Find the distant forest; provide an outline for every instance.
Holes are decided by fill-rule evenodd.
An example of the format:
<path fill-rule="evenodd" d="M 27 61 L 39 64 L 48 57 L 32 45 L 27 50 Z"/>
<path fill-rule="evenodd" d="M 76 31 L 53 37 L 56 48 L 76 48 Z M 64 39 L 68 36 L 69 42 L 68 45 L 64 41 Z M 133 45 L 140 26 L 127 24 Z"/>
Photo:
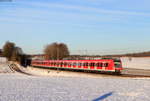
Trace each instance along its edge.
<path fill-rule="evenodd" d="M 150 57 L 150 51 L 146 52 L 132 53 L 125 54 L 113 55 L 105 55 L 105 57 L 125 57 L 123 56 L 132 57 Z"/>
<path fill-rule="evenodd" d="M 121 54 L 117 55 L 119 54 L 113 55 L 96 55 L 90 56 L 92 55 L 88 56 L 90 55 L 81 55 L 83 56 L 79 55 L 72 55 L 69 57 L 75 57 L 73 58 L 80 57 L 87 57 L 85 56 L 90 57 L 126 57 L 124 56 L 129 57 L 150 57 L 150 51 L 146 52 L 143 52 L 135 53 Z M 35 55 L 39 56 L 43 55 L 41 56 L 44 56 L 44 54 L 35 54 L 30 56 L 35 56 Z M 2 51 L 0 48 L 0 56 L 2 56 Z"/>
<path fill-rule="evenodd" d="M 79 55 L 71 55 L 71 57 L 150 57 L 150 51 L 146 52 L 132 53 L 122 54 L 108 55 L 91 55 L 93 56 L 89 55 L 91 56 L 87 55 L 81 55 L 83 56 Z"/>

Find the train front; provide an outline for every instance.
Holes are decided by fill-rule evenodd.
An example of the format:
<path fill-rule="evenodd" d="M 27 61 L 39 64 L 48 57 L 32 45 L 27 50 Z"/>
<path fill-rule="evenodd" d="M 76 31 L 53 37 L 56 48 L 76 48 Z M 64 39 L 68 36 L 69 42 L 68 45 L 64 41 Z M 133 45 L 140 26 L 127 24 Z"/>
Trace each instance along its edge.
<path fill-rule="evenodd" d="M 119 58 L 115 59 L 112 60 L 114 60 L 115 72 L 119 74 L 120 74 L 123 69 L 121 59 L 117 59 Z"/>

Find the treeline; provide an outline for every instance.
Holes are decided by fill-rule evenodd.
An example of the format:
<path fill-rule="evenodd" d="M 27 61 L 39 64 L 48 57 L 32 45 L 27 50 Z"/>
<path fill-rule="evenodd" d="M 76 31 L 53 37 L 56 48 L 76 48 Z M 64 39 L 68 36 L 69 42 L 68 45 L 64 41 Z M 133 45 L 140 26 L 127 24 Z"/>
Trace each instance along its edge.
<path fill-rule="evenodd" d="M 58 43 L 54 42 L 56 43 L 49 44 L 45 47 L 44 52 L 46 61 L 47 60 L 62 60 L 64 58 L 69 56 L 70 54 L 69 49 L 68 51 L 68 46 L 64 43 Z"/>
<path fill-rule="evenodd" d="M 150 51 L 146 52 L 132 53 L 124 54 L 116 55 L 105 55 L 105 57 L 150 57 Z"/>
<path fill-rule="evenodd" d="M 105 58 L 114 57 L 150 57 L 150 51 L 146 52 L 143 52 L 135 53 L 121 54 L 117 55 L 119 54 L 111 55 L 71 55 L 70 58 L 73 59 L 82 59 L 84 57 L 88 57 L 92 59 L 93 58 L 100 57 L 104 58 L 107 57 Z"/>
<path fill-rule="evenodd" d="M 55 42 L 47 45 L 46 45 L 44 49 L 43 48 L 43 53 L 45 53 L 41 55 L 45 58 L 42 59 L 49 60 L 61 60 L 66 58 L 67 59 L 83 59 L 84 57 L 88 57 L 92 59 L 92 58 L 97 57 L 95 58 L 100 57 L 125 57 L 123 56 L 132 57 L 149 57 L 150 55 L 150 50 L 149 52 L 133 53 L 126 54 L 114 55 L 91 55 L 93 56 L 85 55 L 70 55 L 70 53 L 68 47 L 65 43 L 59 43 Z M 7 41 L 4 45 L 2 50 L 0 50 L 0 56 L 3 56 L 7 58 L 9 62 L 10 61 L 21 61 L 27 58 L 31 58 L 33 56 L 29 55 L 25 55 L 20 47 L 16 46 L 15 43 Z"/>
<path fill-rule="evenodd" d="M 49 60 L 61 60 L 66 57 L 69 57 L 70 53 L 68 47 L 65 43 L 59 43 L 55 42 L 47 45 L 46 46 L 43 50 L 44 54 L 44 56 L 43 54 L 44 58 L 44 59 Z M 21 48 L 15 45 L 15 43 L 7 41 L 4 45 L 2 50 L 0 50 L 0 52 L 1 56 L 6 57 L 8 61 L 16 61 L 20 62 L 30 58 L 32 57 L 32 55 L 28 55 L 24 54 Z"/>

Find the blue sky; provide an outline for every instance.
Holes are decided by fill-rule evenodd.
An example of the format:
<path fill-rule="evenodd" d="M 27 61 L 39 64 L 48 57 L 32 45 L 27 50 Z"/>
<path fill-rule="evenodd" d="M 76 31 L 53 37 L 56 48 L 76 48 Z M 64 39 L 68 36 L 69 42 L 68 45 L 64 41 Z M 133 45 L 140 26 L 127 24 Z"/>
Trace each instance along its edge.
<path fill-rule="evenodd" d="M 67 44 L 72 54 L 87 54 L 91 55 L 96 54 L 116 54 L 137 52 L 146 51 L 150 50 L 150 15 L 150 5 L 149 7 L 150 1 L 148 0 L 13 0 L 13 2 L 0 2 L 0 49 L 6 41 L 10 41 L 15 42 L 17 46 L 19 46 L 23 49 L 25 53 L 42 53 L 45 45 L 54 42 L 63 42 Z"/>

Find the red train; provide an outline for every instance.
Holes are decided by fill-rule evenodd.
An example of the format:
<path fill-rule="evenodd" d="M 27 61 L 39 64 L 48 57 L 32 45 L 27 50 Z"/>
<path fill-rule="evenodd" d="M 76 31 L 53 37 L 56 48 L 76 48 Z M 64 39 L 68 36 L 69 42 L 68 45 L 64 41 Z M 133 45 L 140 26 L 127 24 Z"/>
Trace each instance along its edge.
<path fill-rule="evenodd" d="M 111 72 L 120 73 L 121 71 L 122 69 L 123 71 L 121 60 L 111 59 L 102 59 L 98 60 L 46 60 L 42 61 L 38 60 L 33 60 L 31 64 L 32 66 L 41 67 L 52 68 L 67 69 L 85 70 L 96 71 L 100 71 Z"/>

